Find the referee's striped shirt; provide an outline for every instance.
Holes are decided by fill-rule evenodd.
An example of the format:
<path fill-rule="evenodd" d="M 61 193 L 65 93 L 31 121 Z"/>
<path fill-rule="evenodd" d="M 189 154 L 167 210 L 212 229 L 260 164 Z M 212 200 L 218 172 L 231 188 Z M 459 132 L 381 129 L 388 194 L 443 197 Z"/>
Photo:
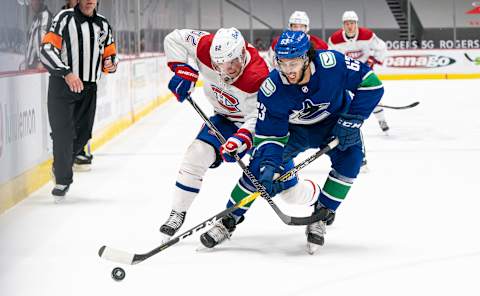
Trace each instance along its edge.
<path fill-rule="evenodd" d="M 27 37 L 26 62 L 27 68 L 35 68 L 40 62 L 40 51 L 43 38 L 47 32 L 51 24 L 52 15 L 45 5 L 45 7 L 35 15 L 31 24 Z"/>
<path fill-rule="evenodd" d="M 111 58 L 113 63 L 117 64 L 116 48 L 113 37 L 112 30 L 106 18 L 94 12 L 94 15 L 90 17 L 83 15 L 78 6 L 74 8 L 63 10 L 54 17 L 50 30 L 44 37 L 41 52 L 41 60 L 44 65 L 52 75 L 64 76 L 72 72 L 77 75 L 82 81 L 89 82 L 96 82 L 100 77 L 105 59 Z"/>

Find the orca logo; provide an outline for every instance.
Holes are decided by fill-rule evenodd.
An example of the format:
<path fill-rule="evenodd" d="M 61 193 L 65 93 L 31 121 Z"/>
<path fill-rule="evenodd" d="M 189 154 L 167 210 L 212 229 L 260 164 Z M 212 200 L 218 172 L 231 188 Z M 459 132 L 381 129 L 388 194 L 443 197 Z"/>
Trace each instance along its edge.
<path fill-rule="evenodd" d="M 236 98 L 232 95 L 227 93 L 221 89 L 217 87 L 212 85 L 212 89 L 214 93 L 218 103 L 222 106 L 221 107 L 231 113 L 235 113 L 240 112 L 239 107 L 238 109 L 239 102 L 237 98 Z"/>
<path fill-rule="evenodd" d="M 297 110 L 293 111 L 293 112 L 290 116 L 290 122 L 300 124 L 310 124 L 318 122 L 324 119 L 330 115 L 330 112 L 326 111 L 330 104 L 331 103 L 324 103 L 316 104 L 310 99 L 306 99 L 303 103 L 302 109 L 297 111 Z"/>

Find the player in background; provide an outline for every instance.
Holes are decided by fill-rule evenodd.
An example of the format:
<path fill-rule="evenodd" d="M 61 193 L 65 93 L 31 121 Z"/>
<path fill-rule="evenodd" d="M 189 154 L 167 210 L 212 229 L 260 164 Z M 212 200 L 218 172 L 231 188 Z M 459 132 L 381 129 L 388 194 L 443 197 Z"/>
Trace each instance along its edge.
<path fill-rule="evenodd" d="M 257 93 L 261 84 L 268 75 L 268 68 L 265 62 L 254 47 L 245 41 L 240 31 L 234 28 L 221 28 L 214 35 L 207 32 L 184 29 L 180 30 L 175 30 L 166 36 L 164 44 L 168 65 L 175 74 L 167 85 L 179 101 L 183 102 L 193 89 L 200 73 L 203 75 L 205 96 L 214 108 L 215 115 L 209 118 L 220 131 L 227 141 L 223 146 L 213 134 L 209 133 L 208 127 L 204 126 L 188 148 L 180 167 L 174 190 L 172 208 L 170 216 L 160 229 L 165 241 L 175 234 L 184 222 L 186 213 L 200 190 L 203 178 L 208 168 L 216 168 L 224 161 L 235 162 L 232 153 L 244 156 L 252 146 L 252 136 L 254 131 L 257 114 Z M 196 64 L 197 68 L 187 62 L 192 59 Z"/>
<path fill-rule="evenodd" d="M 306 33 L 311 43 L 316 50 L 322 49 L 324 50 L 328 49 L 328 44 L 321 38 L 314 35 L 308 34 L 310 27 L 309 29 L 310 20 L 306 12 L 302 11 L 296 11 L 292 13 L 289 19 L 288 30 L 295 31 L 301 31 Z M 277 36 L 273 41 L 267 53 L 267 62 L 269 66 L 269 70 L 275 68 L 275 47 L 277 43 L 280 36 Z"/>
<path fill-rule="evenodd" d="M 342 17 L 343 28 L 333 33 L 328 41 L 330 49 L 336 50 L 352 58 L 368 64 L 373 69 L 375 64 L 382 64 L 385 58 L 387 49 L 385 42 L 369 29 L 358 26 L 358 15 L 353 11 L 345 11 Z M 389 128 L 385 118 L 384 109 L 377 106 L 373 112 L 378 121 L 380 127 L 383 132 L 387 132 Z"/>
<path fill-rule="evenodd" d="M 249 165 L 251 171 L 272 197 L 281 192 L 285 201 L 300 204 L 314 203 L 314 212 L 323 216 L 322 220 L 307 226 L 306 230 L 308 245 L 312 251 L 324 243 L 325 225 L 344 199 L 359 172 L 363 157 L 360 128 L 364 120 L 367 119 L 383 95 L 383 86 L 373 71 L 366 65 L 335 51 L 323 50 L 315 51 L 305 32 L 284 31 L 275 48 L 278 68 L 270 72 L 269 76 L 262 85 L 258 94 L 258 117 L 255 129 L 254 142 L 255 149 Z M 339 139 L 338 147 L 328 153 L 332 163 L 332 168 L 322 190 L 318 184 L 309 180 L 298 180 L 297 175 L 284 182 L 273 181 L 275 175 L 284 173 L 293 167 L 293 159 L 300 153 L 308 149 L 321 147 L 335 137 Z M 238 223 L 242 222 L 251 203 L 218 221 L 211 229 L 201 235 L 201 243 L 210 249 L 231 236 Z M 257 190 L 244 174 L 232 192 L 226 207 L 230 207 Z M 356 95 L 352 101 L 350 92 Z"/>

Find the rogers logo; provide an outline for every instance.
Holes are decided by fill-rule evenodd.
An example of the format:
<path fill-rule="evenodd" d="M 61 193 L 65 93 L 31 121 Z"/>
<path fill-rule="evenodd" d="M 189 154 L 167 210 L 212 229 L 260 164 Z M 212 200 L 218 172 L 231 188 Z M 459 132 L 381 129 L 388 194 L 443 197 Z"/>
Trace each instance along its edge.
<path fill-rule="evenodd" d="M 456 62 L 455 59 L 448 57 L 444 56 L 430 55 L 395 55 L 387 57 L 384 62 L 384 66 L 396 68 L 435 68 L 448 66 Z"/>

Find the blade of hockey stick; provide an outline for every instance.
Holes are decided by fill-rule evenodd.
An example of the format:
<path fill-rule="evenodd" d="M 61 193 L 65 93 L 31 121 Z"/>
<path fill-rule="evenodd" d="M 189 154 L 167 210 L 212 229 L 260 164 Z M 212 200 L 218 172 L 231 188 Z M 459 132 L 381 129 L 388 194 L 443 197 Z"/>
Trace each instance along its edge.
<path fill-rule="evenodd" d="M 234 155 L 236 161 L 239 165 L 247 177 L 252 183 L 256 189 L 267 202 L 271 206 L 278 216 L 285 224 L 290 225 L 308 225 L 316 222 L 320 220 L 323 215 L 317 214 L 312 214 L 311 216 L 303 217 L 295 217 L 287 215 L 280 210 L 280 209 L 274 202 L 268 193 L 265 188 L 256 178 L 251 172 L 238 155 Z M 192 106 L 201 117 L 210 130 L 213 131 L 218 140 L 223 144 L 227 141 L 215 126 L 209 119 L 202 110 L 190 96 L 187 96 L 186 99 Z M 338 139 L 334 139 L 336 140 L 331 141 L 328 145 L 319 151 L 320 155 L 326 153 L 338 145 Z"/>
<path fill-rule="evenodd" d="M 249 203 L 256 199 L 260 194 L 259 192 L 255 192 L 246 197 L 232 207 L 224 210 L 192 228 L 184 232 L 165 243 L 146 253 L 136 254 L 113 248 L 104 245 L 99 249 L 98 254 L 102 259 L 124 264 L 131 265 L 139 263 L 166 249 L 209 225 L 215 223 L 216 221 Z"/>
<path fill-rule="evenodd" d="M 409 109 L 414 107 L 418 105 L 419 105 L 420 102 L 416 101 L 408 105 L 402 106 L 392 106 L 380 104 L 376 105 L 379 107 L 387 108 L 389 109 L 400 110 Z"/>

